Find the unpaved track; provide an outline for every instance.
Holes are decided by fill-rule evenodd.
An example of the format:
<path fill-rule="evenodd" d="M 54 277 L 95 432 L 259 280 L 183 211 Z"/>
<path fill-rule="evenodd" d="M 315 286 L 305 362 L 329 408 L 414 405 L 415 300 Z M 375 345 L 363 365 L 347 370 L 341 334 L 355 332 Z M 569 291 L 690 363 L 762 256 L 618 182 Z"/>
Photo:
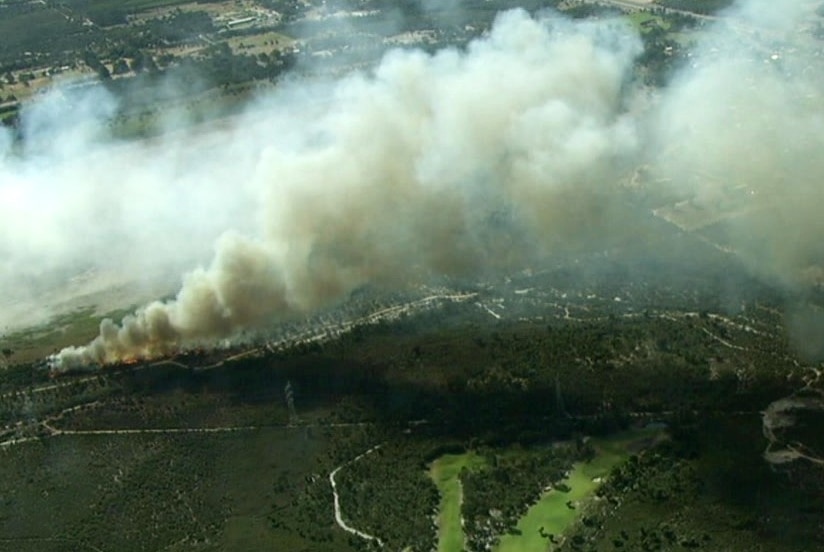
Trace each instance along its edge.
<path fill-rule="evenodd" d="M 350 526 L 344 521 L 341 508 L 339 495 L 337 489 L 336 476 L 341 469 L 358 461 L 368 455 L 379 449 L 383 445 L 376 445 L 353 459 L 340 465 L 330 473 L 329 478 L 333 493 L 334 505 L 334 515 L 336 523 L 340 528 L 347 532 L 365 540 L 373 541 L 377 542 L 379 546 L 383 547 L 383 543 L 380 538 L 361 531 Z"/>

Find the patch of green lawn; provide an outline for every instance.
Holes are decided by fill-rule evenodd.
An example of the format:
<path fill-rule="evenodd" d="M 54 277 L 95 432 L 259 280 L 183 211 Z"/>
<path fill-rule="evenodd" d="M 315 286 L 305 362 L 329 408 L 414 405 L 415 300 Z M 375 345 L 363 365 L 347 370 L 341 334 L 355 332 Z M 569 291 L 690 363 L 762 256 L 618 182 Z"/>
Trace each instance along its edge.
<path fill-rule="evenodd" d="M 659 27 L 664 30 L 669 30 L 671 26 L 670 22 L 660 16 L 644 11 L 638 11 L 629 14 L 625 17 L 637 28 L 643 32 L 647 31 L 648 27 Z"/>

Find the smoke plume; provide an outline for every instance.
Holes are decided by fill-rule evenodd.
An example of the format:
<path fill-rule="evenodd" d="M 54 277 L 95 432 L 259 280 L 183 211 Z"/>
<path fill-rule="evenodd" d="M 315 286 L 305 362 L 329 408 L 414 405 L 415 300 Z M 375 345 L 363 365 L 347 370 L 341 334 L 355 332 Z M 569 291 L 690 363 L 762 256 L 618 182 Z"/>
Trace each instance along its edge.
<path fill-rule="evenodd" d="M 756 273 L 774 282 L 795 287 L 822 282 L 824 247 L 820 239 L 824 226 L 819 206 L 824 205 L 824 158 L 819 153 L 824 145 L 824 105 L 822 101 L 821 44 L 808 33 L 817 18 L 802 1 L 776 3 L 762 0 L 752 0 L 741 5 L 711 32 L 692 58 L 690 66 L 680 73 L 666 90 L 652 125 L 655 133 L 654 164 L 700 207 L 706 210 L 735 214 L 720 226 L 732 246 Z"/>
<path fill-rule="evenodd" d="M 151 302 L 117 324 L 106 320 L 92 344 L 62 350 L 51 362 L 60 370 L 158 354 L 308 313 L 339 300 L 366 282 L 402 287 L 438 275 L 464 275 L 511 269 L 551 252 L 606 242 L 608 237 L 637 231 L 626 215 L 621 180 L 640 165 L 650 165 L 658 177 L 645 184 L 651 196 L 682 197 L 718 217 L 731 242 L 759 275 L 796 286 L 824 257 L 818 236 L 824 225 L 815 207 L 824 204 L 821 176 L 822 110 L 817 72 L 807 69 L 812 57 L 793 33 L 804 14 L 800 0 L 778 9 L 760 0 L 750 2 L 710 30 L 687 64 L 664 90 L 648 91 L 634 79 L 633 65 L 642 48 L 638 34 L 619 20 L 573 23 L 551 13 L 535 19 L 520 10 L 501 13 L 489 34 L 463 49 L 389 51 L 375 69 L 327 84 L 284 84 L 276 95 L 262 98 L 248 115 L 195 134 L 171 133 L 147 143 L 109 145 L 98 123 L 89 123 L 79 141 L 51 128 L 31 130 L 32 135 L 59 136 L 41 149 L 14 154 L 0 137 L 0 227 L 11 239 L 0 241 L 0 283 L 20 283 L 21 266 L 49 274 L 47 268 L 106 263 L 119 270 L 140 271 L 155 266 L 201 265 L 187 273 L 174 299 Z M 755 28 L 774 44 L 792 43 L 796 58 L 763 49 L 752 37 Z M 82 116 L 92 121 L 105 120 L 105 112 Z M 741 216 L 728 217 L 731 201 Z"/>

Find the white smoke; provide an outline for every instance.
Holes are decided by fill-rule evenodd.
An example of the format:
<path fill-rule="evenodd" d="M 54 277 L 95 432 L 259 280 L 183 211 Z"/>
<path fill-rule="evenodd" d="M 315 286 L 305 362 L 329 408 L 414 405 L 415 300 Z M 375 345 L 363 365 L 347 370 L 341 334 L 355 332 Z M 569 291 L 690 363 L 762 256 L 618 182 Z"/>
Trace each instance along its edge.
<path fill-rule="evenodd" d="M 816 180 L 824 169 L 820 160 L 822 112 L 817 78 L 802 66 L 811 59 L 797 46 L 798 60 L 778 64 L 751 39 L 753 28 L 789 39 L 801 0 L 775 18 L 758 0 L 730 18 L 738 28 L 707 31 L 707 41 L 651 106 L 645 100 L 647 93 L 633 79 L 633 63 L 641 48 L 639 37 L 620 21 L 572 23 L 554 15 L 536 19 L 519 10 L 501 14 L 489 34 L 463 50 L 445 49 L 433 55 L 414 50 L 390 51 L 372 72 L 350 76 L 327 86 L 293 84 L 262 100 L 248 116 L 201 134 L 178 133 L 146 143 L 110 146 L 96 126 L 84 131 L 81 147 L 45 148 L 47 155 L 0 156 L 0 196 L 17 197 L 18 207 L 0 206 L 0 230 L 16 239 L 0 241 L 0 283 L 14 282 L 22 266 L 59 269 L 79 261 L 117 265 L 132 271 L 173 264 L 203 262 L 205 249 L 216 242 L 212 261 L 188 273 L 175 299 L 150 303 L 118 324 L 105 320 L 98 338 L 86 346 L 65 349 L 52 359 L 55 368 L 64 369 L 161 354 L 182 346 L 235 335 L 239 330 L 297 316 L 334 302 L 368 281 L 403 286 L 437 275 L 455 275 L 522 266 L 525 260 L 562 248 L 595 243 L 633 228 L 618 206 L 619 180 L 633 167 L 646 162 L 666 178 L 649 194 L 676 192 L 708 210 L 727 211 L 729 189 L 747 188 L 751 192 L 740 206 L 745 215 L 724 223 L 742 254 L 759 273 L 788 282 L 823 257 L 815 236 L 824 226 L 815 212 L 824 195 Z M 37 207 L 39 219 L 19 215 Z M 764 236 L 766 247 L 750 246 Z"/>
<path fill-rule="evenodd" d="M 182 344 L 231 335 L 239 329 L 305 313 L 339 299 L 361 284 L 378 281 L 402 285 L 433 274 L 455 274 L 506 263 L 526 241 L 508 234 L 528 235 L 539 247 L 575 237 L 575 228 L 587 224 L 587 212 L 616 186 L 602 175 L 612 173 L 615 160 L 636 149 L 634 123 L 624 113 L 624 87 L 641 44 L 628 28 L 620 24 L 572 26 L 560 19 L 539 22 L 520 10 L 501 15 L 489 36 L 470 44 L 466 52 L 448 49 L 431 56 L 419 51 L 390 51 L 373 73 L 353 75 L 333 85 L 320 106 L 283 106 L 276 100 L 269 106 L 267 132 L 255 136 L 252 174 L 227 175 L 224 186 L 246 181 L 258 195 L 260 228 L 252 232 L 229 233 L 219 240 L 212 264 L 189 274 L 175 300 L 147 305 L 118 326 L 104 321 L 100 336 L 88 346 L 63 350 L 54 361 L 63 368 L 161 353 Z M 490 237 L 489 218 L 501 210 L 513 221 Z M 570 217 L 568 196 L 583 198 Z"/>
<path fill-rule="evenodd" d="M 171 135 L 139 143 L 120 143 L 111 141 L 106 119 L 112 112 L 113 100 L 99 88 L 56 90 L 26 107 L 23 117 L 23 152 L 8 139 L 5 154 L 0 151 L 0 308 L 4 325 L 21 312 L 66 300 L 52 290 L 71 288 L 93 293 L 100 286 L 116 286 L 133 281 L 151 282 L 209 258 L 213 243 L 228 227 L 246 231 L 254 226 L 246 215 L 254 208 L 255 196 L 245 184 L 252 176 L 250 143 L 235 146 L 242 129 L 205 130 L 184 137 Z M 233 184 L 230 192 L 225 182 Z"/>

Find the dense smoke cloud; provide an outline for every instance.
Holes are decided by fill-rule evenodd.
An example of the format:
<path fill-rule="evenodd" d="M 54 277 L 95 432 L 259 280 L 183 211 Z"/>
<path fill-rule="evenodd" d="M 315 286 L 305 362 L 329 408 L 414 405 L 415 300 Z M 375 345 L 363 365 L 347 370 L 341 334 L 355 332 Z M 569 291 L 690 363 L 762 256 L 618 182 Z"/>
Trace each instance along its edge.
<path fill-rule="evenodd" d="M 824 168 L 816 155 L 824 138 L 817 78 L 804 65 L 810 61 L 799 46 L 796 59 L 773 63 L 772 53 L 741 37 L 768 32 L 772 42 L 788 39 L 798 22 L 800 0 L 773 16 L 761 0 L 743 6 L 730 20 L 738 29 L 707 30 L 706 41 L 668 88 L 651 93 L 633 79 L 633 61 L 642 49 L 639 37 L 621 21 L 572 23 L 554 15 L 534 19 L 519 10 L 500 15 L 489 35 L 470 44 L 465 51 L 447 49 L 432 55 L 412 50 L 389 52 L 375 70 L 325 85 L 295 83 L 262 100 L 249 115 L 193 136 L 176 133 L 143 144 L 107 145 L 97 126 L 89 126 L 80 142 L 0 157 L 0 193 L 36 204 L 41 220 L 20 220 L 18 208 L 0 205 L 0 229 L 16 238 L 0 243 L 7 260 L 0 268 L 0 283 L 14 282 L 26 265 L 44 271 L 44 259 L 61 269 L 75 262 L 108 262 L 135 270 L 204 262 L 206 246 L 216 243 L 211 261 L 188 273 L 175 299 L 152 302 L 118 324 L 103 322 L 100 336 L 87 346 L 65 349 L 52 359 L 57 370 L 163 353 L 181 346 L 235 335 L 239 330 L 298 316 L 341 299 L 369 281 L 400 287 L 438 275 L 461 275 L 516 268 L 556 250 L 603 244 L 609 237 L 636 231 L 626 214 L 620 181 L 641 164 L 653 168 L 647 196 L 688 198 L 696 208 L 718 213 L 735 246 L 759 274 L 795 285 L 815 272 L 823 253 L 815 237 L 824 225 L 815 212 L 824 195 L 816 180 Z M 732 201 L 740 216 L 726 218 Z"/>
<path fill-rule="evenodd" d="M 446 50 L 431 56 L 419 51 L 391 51 L 372 74 L 351 76 L 333 85 L 320 106 L 298 106 L 301 113 L 316 111 L 315 117 L 287 117 L 277 99 L 269 109 L 274 135 L 281 126 L 300 132 L 264 140 L 248 182 L 258 194 L 260 230 L 252 234 L 230 233 L 219 239 L 212 264 L 188 274 L 175 300 L 150 304 L 117 326 L 106 321 L 99 337 L 89 346 L 61 351 L 56 363 L 64 367 L 157 354 L 181 344 L 231 335 L 239 329 L 304 313 L 336 300 L 367 281 L 402 285 L 435 274 L 459 274 L 491 268 L 563 237 L 572 240 L 589 217 L 615 184 L 602 178 L 635 146 L 634 128 L 623 112 L 623 89 L 640 44 L 623 25 L 572 27 L 559 20 L 543 24 L 518 11 L 501 16 L 489 37 L 471 44 L 466 52 Z M 576 196 L 577 204 L 571 217 L 569 196 Z M 491 219 L 498 217 L 498 227 L 491 230 Z"/>
<path fill-rule="evenodd" d="M 723 222 L 722 228 L 741 257 L 760 275 L 785 285 L 796 286 L 824 282 L 822 276 L 824 217 L 819 209 L 824 203 L 824 155 L 824 106 L 821 94 L 823 83 L 818 53 L 821 44 L 804 30 L 815 17 L 803 1 L 774 3 L 763 0 L 752 0 L 739 6 L 695 51 L 690 67 L 680 73 L 666 90 L 654 123 L 655 143 L 653 163 L 700 207 L 708 211 L 733 212 L 737 215 Z"/>

